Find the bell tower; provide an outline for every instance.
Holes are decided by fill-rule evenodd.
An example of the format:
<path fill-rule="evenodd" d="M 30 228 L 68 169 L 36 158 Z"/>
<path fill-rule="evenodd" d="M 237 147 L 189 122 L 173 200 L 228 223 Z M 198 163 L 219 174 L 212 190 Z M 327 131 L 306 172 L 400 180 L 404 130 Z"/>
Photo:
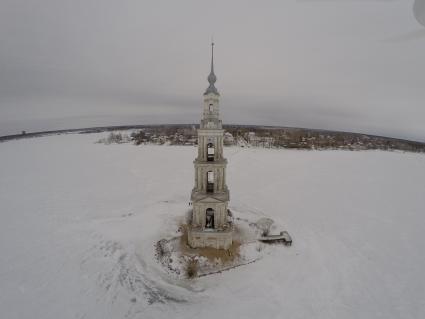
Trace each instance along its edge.
<path fill-rule="evenodd" d="M 204 103 L 203 110 L 203 114 L 198 132 L 198 157 L 194 160 L 195 176 L 195 184 L 191 194 L 191 200 L 193 205 L 192 218 L 188 232 L 188 242 L 191 247 L 212 247 L 218 249 L 228 249 L 232 243 L 233 224 L 228 209 L 229 195 L 229 191 L 226 184 L 226 171 L 227 161 L 223 155 L 223 140 L 224 132 L 219 115 L 219 99 L 220 95 L 215 86 L 215 83 L 217 79 L 214 73 L 214 43 L 211 43 L 211 70 L 208 78 L 209 86 L 206 90 L 203 96 Z"/>

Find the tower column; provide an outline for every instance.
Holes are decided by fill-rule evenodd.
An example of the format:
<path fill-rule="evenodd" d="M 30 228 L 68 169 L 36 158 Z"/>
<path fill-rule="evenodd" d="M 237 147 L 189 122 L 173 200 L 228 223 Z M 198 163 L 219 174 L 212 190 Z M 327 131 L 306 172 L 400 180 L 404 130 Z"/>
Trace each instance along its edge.
<path fill-rule="evenodd" d="M 220 187 L 222 191 L 224 188 L 224 167 L 221 171 L 220 182 Z"/>

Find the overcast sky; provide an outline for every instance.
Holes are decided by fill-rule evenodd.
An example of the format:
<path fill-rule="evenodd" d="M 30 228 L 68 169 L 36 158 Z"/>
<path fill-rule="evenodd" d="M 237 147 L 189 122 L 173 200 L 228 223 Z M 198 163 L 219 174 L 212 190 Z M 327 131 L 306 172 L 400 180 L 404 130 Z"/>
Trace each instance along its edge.
<path fill-rule="evenodd" d="M 207 86 L 210 56 L 210 36 L 214 34 L 217 87 L 221 94 L 221 110 L 224 123 L 277 125 L 341 130 L 370 133 L 425 141 L 425 1 L 414 0 L 330 0 L 228 1 L 58 0 L 0 0 L 0 135 L 28 131 L 110 125 L 166 123 L 198 123 L 201 115 L 202 95 Z"/>

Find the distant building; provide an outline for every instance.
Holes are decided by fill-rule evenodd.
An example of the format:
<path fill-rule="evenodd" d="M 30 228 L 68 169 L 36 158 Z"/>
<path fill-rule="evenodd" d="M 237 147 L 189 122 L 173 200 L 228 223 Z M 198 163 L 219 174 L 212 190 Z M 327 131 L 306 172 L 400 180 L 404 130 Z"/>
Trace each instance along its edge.
<path fill-rule="evenodd" d="M 225 145 L 230 145 L 234 144 L 234 139 L 233 135 L 229 132 L 225 132 L 224 134 L 224 138 L 223 141 Z"/>

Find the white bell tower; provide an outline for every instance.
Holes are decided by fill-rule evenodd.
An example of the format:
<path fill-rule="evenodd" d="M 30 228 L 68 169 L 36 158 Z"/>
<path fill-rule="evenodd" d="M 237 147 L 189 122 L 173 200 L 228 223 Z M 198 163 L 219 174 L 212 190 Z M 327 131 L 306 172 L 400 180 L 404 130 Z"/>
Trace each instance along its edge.
<path fill-rule="evenodd" d="M 204 100 L 203 115 L 198 133 L 198 157 L 194 160 L 195 174 L 195 185 L 192 191 L 191 198 L 193 205 L 192 219 L 188 231 L 188 242 L 191 247 L 212 247 L 218 249 L 228 249 L 232 243 L 233 226 L 228 209 L 229 195 L 229 191 L 226 184 L 226 171 L 227 161 L 223 156 L 223 140 L 224 132 L 219 115 L 219 99 L 220 95 L 214 85 L 217 79 L 214 73 L 214 42 L 211 45 L 211 69 L 208 79 L 209 85 L 204 94 Z"/>

